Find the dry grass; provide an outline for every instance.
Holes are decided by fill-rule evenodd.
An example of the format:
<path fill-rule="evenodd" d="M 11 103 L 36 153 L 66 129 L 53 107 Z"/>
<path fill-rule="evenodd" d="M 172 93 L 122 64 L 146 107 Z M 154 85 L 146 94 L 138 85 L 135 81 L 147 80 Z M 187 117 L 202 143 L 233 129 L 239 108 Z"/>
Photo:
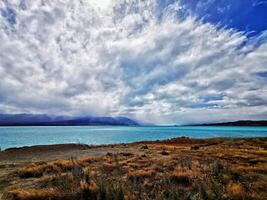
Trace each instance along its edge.
<path fill-rule="evenodd" d="M 22 189 L 18 189 L 10 191 L 6 194 L 4 198 L 8 200 L 18 199 L 21 200 L 43 200 L 52 199 L 56 200 L 57 199 L 61 199 L 62 197 L 60 193 L 54 189 L 52 188 L 48 188 L 50 189 L 30 189 L 26 190 Z"/>
<path fill-rule="evenodd" d="M 177 167 L 170 175 L 170 180 L 175 183 L 185 185 L 190 185 L 192 183 L 193 179 L 195 179 L 199 174 L 195 171 L 191 170 L 187 168 L 185 168 Z"/>
<path fill-rule="evenodd" d="M 100 157 L 90 157 L 79 159 L 62 160 L 47 162 L 35 163 L 24 166 L 13 173 L 9 174 L 9 179 L 6 180 L 5 196 L 7 200 L 33 200 L 37 199 L 66 200 L 88 200 L 86 199 L 97 200 L 119 200 L 126 199 L 130 200 L 141 199 L 171 200 L 178 199 L 184 200 L 187 199 L 210 200 L 215 199 L 222 200 L 226 200 L 230 199 L 237 200 L 249 199 L 254 200 L 265 200 L 267 195 L 266 189 L 267 179 L 267 166 L 266 145 L 267 139 L 253 139 L 231 140 L 222 139 L 206 140 L 191 140 L 186 138 L 165 141 L 136 144 L 123 147 L 123 151 L 116 154 L 112 153 L 108 153 L 104 156 Z M 201 148 L 191 148 L 196 146 Z M 168 155 L 162 152 L 168 152 Z"/>
<path fill-rule="evenodd" d="M 87 182 L 83 180 L 84 181 L 80 181 L 80 193 L 82 198 L 85 199 L 96 199 L 99 192 L 99 189 L 95 182 Z"/>
<path fill-rule="evenodd" d="M 19 177 L 24 178 L 37 177 L 41 177 L 43 174 L 48 173 L 60 173 L 66 172 L 72 170 L 73 167 L 75 163 L 72 162 L 74 161 L 68 160 L 58 160 L 58 161 L 38 164 L 32 164 L 21 169 L 17 172 Z"/>
<path fill-rule="evenodd" d="M 241 171 L 245 173 L 252 173 L 250 172 L 258 173 L 267 174 L 267 164 L 265 163 L 261 164 L 253 165 L 246 165 L 236 166 L 235 169 L 237 171 Z"/>
<path fill-rule="evenodd" d="M 110 172 L 111 172 L 117 168 L 117 167 L 116 163 L 103 163 L 102 166 L 105 171 Z"/>
<path fill-rule="evenodd" d="M 155 176 L 155 171 L 151 169 L 142 169 L 136 170 L 130 169 L 132 170 L 129 170 L 128 174 L 128 178 L 131 180 L 139 181 L 145 178 L 148 178 L 153 176 L 154 174 Z"/>
<path fill-rule="evenodd" d="M 41 177 L 43 175 L 44 169 L 47 167 L 44 165 L 40 165 L 42 166 L 36 165 L 31 165 L 26 167 L 25 167 L 19 170 L 18 172 L 18 176 L 21 178 L 39 177 Z"/>
<path fill-rule="evenodd" d="M 246 199 L 245 196 L 246 198 L 245 190 L 240 183 L 232 183 L 228 185 L 226 189 L 226 193 L 229 198 L 237 200 L 241 200 Z"/>

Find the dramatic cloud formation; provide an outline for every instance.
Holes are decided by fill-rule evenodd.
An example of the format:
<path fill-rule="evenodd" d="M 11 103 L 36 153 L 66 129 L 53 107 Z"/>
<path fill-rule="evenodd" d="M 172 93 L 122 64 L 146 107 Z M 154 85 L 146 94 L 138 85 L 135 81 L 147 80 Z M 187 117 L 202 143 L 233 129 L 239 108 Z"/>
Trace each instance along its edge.
<path fill-rule="evenodd" d="M 182 1 L 130 0 L 10 0 L 2 0 L 0 4 L 0 113 L 43 113 L 61 115 L 91 115 L 124 116 L 132 117 L 144 121 L 164 124 L 181 123 L 188 123 L 242 119 L 262 119 L 267 117 L 267 31 L 261 30 L 251 36 L 248 32 L 241 31 L 240 27 L 222 25 L 218 26 L 214 21 L 189 6 Z M 264 1 L 255 1 L 255 6 L 265 5 Z M 215 1 L 206 1 L 207 4 Z M 197 8 L 202 8 L 200 3 Z M 220 7 L 221 13 L 224 9 Z M 226 4 L 225 9 L 230 5 Z"/>

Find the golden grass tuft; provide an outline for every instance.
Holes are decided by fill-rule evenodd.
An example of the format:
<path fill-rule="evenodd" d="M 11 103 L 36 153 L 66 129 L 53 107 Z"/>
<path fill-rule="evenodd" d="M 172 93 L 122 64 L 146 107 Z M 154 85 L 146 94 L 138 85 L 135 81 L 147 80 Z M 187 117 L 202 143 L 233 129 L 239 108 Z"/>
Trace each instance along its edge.
<path fill-rule="evenodd" d="M 73 161 L 69 160 L 60 160 L 53 162 L 47 164 L 53 165 L 59 167 L 59 171 L 67 171 L 72 169 L 74 165 Z"/>
<path fill-rule="evenodd" d="M 241 184 L 239 183 L 233 183 L 229 184 L 226 188 L 226 190 L 227 196 L 231 198 L 232 199 L 237 200 L 241 200 L 245 199 L 245 191 Z"/>
<path fill-rule="evenodd" d="M 102 167 L 105 171 L 110 172 L 114 171 L 118 166 L 116 164 L 112 163 L 104 163 L 103 162 Z"/>
<path fill-rule="evenodd" d="M 36 177 L 40 177 L 42 176 L 44 171 L 46 167 L 45 165 L 29 165 L 31 166 L 27 166 L 19 170 L 17 173 L 20 178 L 25 178 Z"/>
<path fill-rule="evenodd" d="M 241 171 L 247 173 L 253 172 L 256 173 L 267 174 L 267 164 L 265 163 L 261 163 L 261 164 L 245 166 L 243 165 L 235 166 L 235 171 Z"/>
<path fill-rule="evenodd" d="M 93 157 L 85 157 L 87 158 L 83 158 L 79 160 L 78 159 L 78 164 L 82 165 L 83 166 L 87 166 L 97 161 L 97 158 Z"/>
<path fill-rule="evenodd" d="M 96 199 L 99 189 L 95 182 L 89 182 L 89 183 L 84 181 L 80 181 L 80 191 L 81 195 L 88 199 Z"/>
<path fill-rule="evenodd" d="M 8 200 L 39 200 L 56 199 L 61 199 L 61 194 L 56 190 L 52 188 L 47 188 L 49 189 L 30 189 L 26 190 L 20 189 L 16 189 L 8 192 L 6 195 L 5 199 Z"/>
<path fill-rule="evenodd" d="M 138 170 L 129 170 L 128 174 L 128 178 L 131 180 L 138 180 L 138 181 L 143 179 L 145 178 L 149 178 L 155 175 L 155 171 L 152 169 L 140 169 Z"/>
<path fill-rule="evenodd" d="M 172 182 L 179 184 L 185 185 L 189 185 L 191 184 L 193 179 L 197 177 L 197 175 L 198 175 L 196 171 L 190 170 L 185 168 L 177 167 L 170 175 L 169 177 Z"/>

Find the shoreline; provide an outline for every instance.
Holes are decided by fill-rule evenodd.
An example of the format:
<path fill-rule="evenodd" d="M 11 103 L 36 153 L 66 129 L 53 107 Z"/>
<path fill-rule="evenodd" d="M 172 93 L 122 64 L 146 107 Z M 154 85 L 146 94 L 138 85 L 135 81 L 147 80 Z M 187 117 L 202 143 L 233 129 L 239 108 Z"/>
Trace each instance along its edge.
<path fill-rule="evenodd" d="M 171 142 L 175 141 L 179 143 L 183 139 L 185 139 L 192 142 L 201 141 L 206 141 L 219 140 L 223 141 L 228 140 L 238 140 L 245 139 L 243 140 L 260 139 L 266 139 L 267 137 L 267 136 L 247 137 L 212 137 L 204 138 L 198 137 L 200 138 L 194 138 L 183 136 L 179 137 L 176 137 L 167 139 L 159 140 L 146 140 L 133 142 L 106 144 L 95 144 L 75 143 L 65 143 L 49 144 L 31 145 L 27 146 L 11 147 L 5 149 L 1 149 L 0 152 L 18 151 L 29 150 L 39 149 L 54 148 L 52 149 L 59 148 L 68 148 L 81 146 L 79 147 L 84 148 L 94 148 L 111 146 L 126 145 L 136 144 L 145 143 L 154 143 Z"/>
<path fill-rule="evenodd" d="M 267 136 L 257 137 L 219 137 L 199 138 L 194 138 L 183 136 L 179 137 L 177 137 L 161 140 L 146 140 L 134 142 L 124 143 L 104 144 L 95 144 L 75 143 L 67 143 L 47 144 L 35 145 L 16 147 L 12 147 L 4 149 L 3 148 L 0 152 L 17 151 L 31 149 L 37 149 L 41 148 L 42 149 L 51 147 L 62 148 L 67 147 L 65 148 L 72 147 L 78 147 L 78 146 L 86 148 L 94 148 L 112 146 L 123 145 L 127 145 L 145 143 L 163 143 L 170 142 L 174 143 L 175 142 L 182 143 L 186 141 L 189 142 L 189 141 L 193 143 L 194 142 L 208 141 L 212 141 L 239 140 L 244 140 L 263 139 L 267 139 Z"/>
<path fill-rule="evenodd" d="M 195 146 L 202 147 L 206 147 L 214 145 L 218 145 L 224 143 L 246 142 L 253 143 L 253 141 L 267 141 L 267 137 L 254 137 L 246 138 L 248 137 L 234 138 L 228 137 L 202 138 L 176 137 L 164 140 L 147 141 L 143 141 L 127 143 L 112 144 L 94 145 L 80 144 L 76 143 L 62 144 L 40 145 L 27 146 L 21 147 L 10 148 L 0 151 L 0 167 L 4 163 L 25 163 L 35 161 L 35 162 L 42 161 L 46 161 L 60 159 L 68 159 L 72 157 L 80 157 L 85 156 L 88 154 L 94 156 L 103 156 L 106 152 L 113 151 L 121 151 L 130 147 L 134 147 L 142 145 L 162 145 L 181 146 L 190 147 Z M 267 150 L 267 144 L 266 147 Z"/>

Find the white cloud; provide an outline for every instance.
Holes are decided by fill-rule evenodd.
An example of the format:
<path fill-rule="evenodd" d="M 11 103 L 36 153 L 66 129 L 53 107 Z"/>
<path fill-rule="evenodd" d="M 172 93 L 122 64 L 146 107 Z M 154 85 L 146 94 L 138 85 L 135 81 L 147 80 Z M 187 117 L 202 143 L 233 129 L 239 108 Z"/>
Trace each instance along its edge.
<path fill-rule="evenodd" d="M 267 71 L 267 49 L 266 34 L 250 39 L 243 34 L 232 30 L 220 29 L 210 24 L 204 24 L 198 21 L 192 15 L 185 18 L 177 17 L 182 8 L 178 2 L 164 9 L 162 17 L 158 18 L 158 5 L 156 1 L 103 1 L 68 1 L 15 0 L 0 2 L 0 10 L 11 9 L 16 13 L 16 23 L 12 25 L 5 16 L 0 15 L 0 112 L 22 112 L 66 114 L 111 115 L 124 115 L 158 123 L 191 123 L 199 121 L 210 121 L 246 118 L 258 119 L 267 116 L 266 99 L 267 89 L 266 78 L 257 75 Z"/>

